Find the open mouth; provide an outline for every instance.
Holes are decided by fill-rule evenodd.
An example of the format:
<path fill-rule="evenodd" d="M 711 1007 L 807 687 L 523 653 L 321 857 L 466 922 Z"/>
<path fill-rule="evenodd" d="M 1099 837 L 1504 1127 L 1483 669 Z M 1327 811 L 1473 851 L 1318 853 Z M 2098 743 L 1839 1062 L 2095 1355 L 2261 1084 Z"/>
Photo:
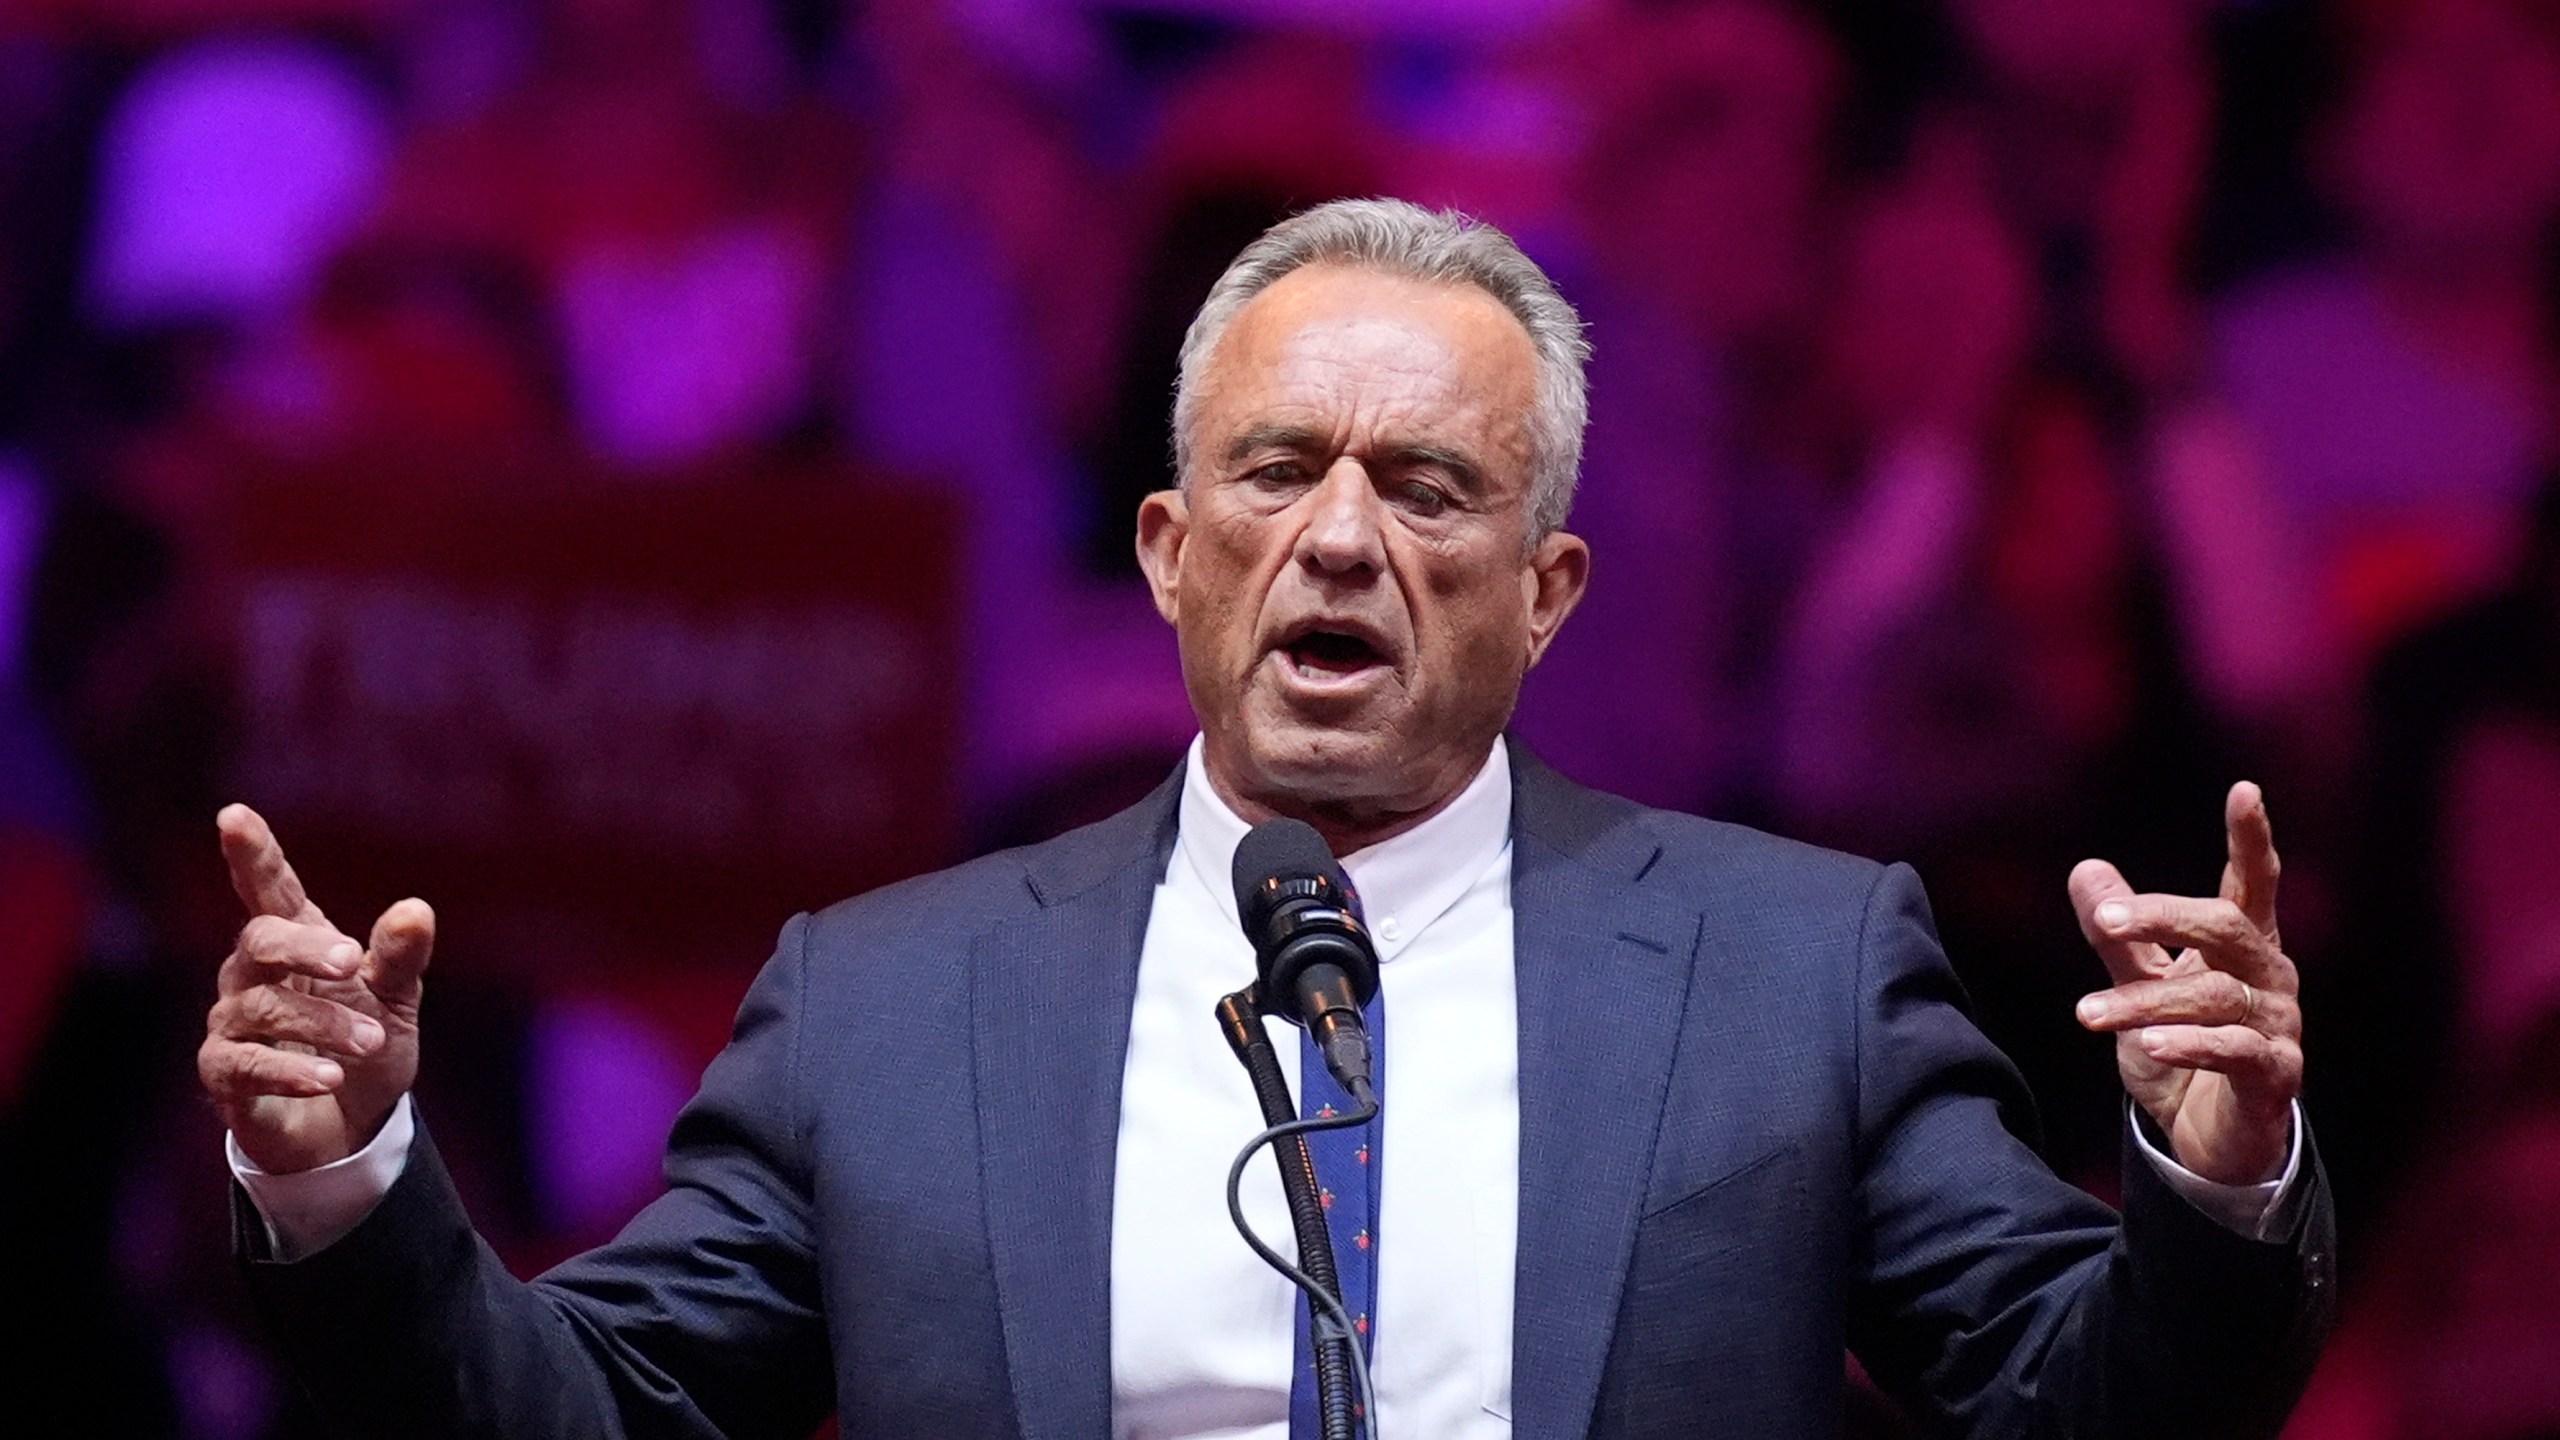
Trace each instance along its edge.
<path fill-rule="evenodd" d="M 1377 646 L 1365 637 L 1344 630 L 1312 629 L 1280 647 L 1293 667 L 1301 673 L 1312 676 L 1344 676 L 1387 664 L 1387 658 Z"/>

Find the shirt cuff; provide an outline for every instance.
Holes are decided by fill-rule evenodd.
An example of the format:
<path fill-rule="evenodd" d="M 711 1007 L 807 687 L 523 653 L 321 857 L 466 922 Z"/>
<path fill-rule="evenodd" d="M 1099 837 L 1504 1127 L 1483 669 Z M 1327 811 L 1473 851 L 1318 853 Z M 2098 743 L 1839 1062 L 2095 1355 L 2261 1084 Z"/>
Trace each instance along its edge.
<path fill-rule="evenodd" d="M 231 1171 L 261 1216 L 273 1258 L 286 1264 L 306 1259 L 339 1240 L 360 1224 L 403 1172 L 416 1134 L 411 1099 L 403 1094 L 376 1137 L 359 1151 L 329 1164 L 294 1173 L 269 1174 L 252 1163 L 227 1131 L 224 1143 Z"/>
<path fill-rule="evenodd" d="M 2305 1122 L 2298 1099 L 2291 1107 L 2289 1151 L 2279 1178 L 2254 1184 L 2226 1184 L 2209 1180 L 2186 1169 L 2154 1144 L 2129 1101 L 2128 1117 L 2136 1147 L 2169 1187 L 2210 1218 L 2235 1233 L 2265 1243 L 2290 1234 L 2300 1211 L 2299 1198 L 2303 1188 L 2298 1182 L 2304 1146 Z"/>

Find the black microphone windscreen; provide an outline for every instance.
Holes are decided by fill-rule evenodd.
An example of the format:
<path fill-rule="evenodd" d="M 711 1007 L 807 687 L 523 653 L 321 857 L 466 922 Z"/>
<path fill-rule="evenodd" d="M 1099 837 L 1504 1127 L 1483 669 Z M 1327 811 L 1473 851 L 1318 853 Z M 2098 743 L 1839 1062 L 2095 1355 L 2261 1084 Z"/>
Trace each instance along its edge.
<path fill-rule="evenodd" d="M 1268 880 L 1275 877 L 1323 877 L 1341 881 L 1330 847 L 1312 826 L 1297 819 L 1277 818 L 1256 825 L 1238 845 L 1232 867 L 1232 880 L 1240 917 L 1251 915 L 1251 896 Z"/>

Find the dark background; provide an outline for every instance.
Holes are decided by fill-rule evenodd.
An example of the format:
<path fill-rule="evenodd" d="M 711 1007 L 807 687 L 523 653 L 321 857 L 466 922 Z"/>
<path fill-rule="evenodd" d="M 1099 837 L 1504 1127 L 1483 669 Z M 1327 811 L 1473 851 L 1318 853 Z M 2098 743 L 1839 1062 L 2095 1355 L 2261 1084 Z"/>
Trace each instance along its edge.
<path fill-rule="evenodd" d="M 1593 596 L 1529 686 L 1517 728 L 1546 759 L 1592 784 L 1919 865 L 1984 1022 L 2030 1073 L 2054 1164 L 2104 1194 L 2123 1122 L 2108 1049 L 2069 1020 L 2101 972 L 2075 935 L 2061 882 L 2078 857 L 2108 855 L 2146 889 L 2210 888 L 2227 783 L 2263 782 L 2284 852 L 2286 937 L 2305 977 L 2311 1111 L 2347 1223 L 2345 1327 L 2291 1432 L 2302 1440 L 2560 1435 L 2560 489 L 2551 479 L 2560 384 L 2560 5 L 2544 0 L 1703 0 L 884 0 L 17 0 L 0 8 L 0 1218 L 12 1243 L 17 1412 L 80 1433 L 240 1438 L 310 1433 L 229 1279 L 220 1142 L 190 1060 L 235 925 L 210 822 L 226 799 L 258 804 L 343 925 L 416 891 L 442 916 L 421 1095 L 493 1244 L 527 1271 L 602 1237 L 655 1190 L 657 1142 L 789 911 L 1107 812 L 1161 779 L 1191 734 L 1172 649 L 1129 559 L 1135 501 L 1167 480 L 1165 419 L 1180 329 L 1224 261 L 1279 215 L 1332 196 L 1384 193 L 1467 209 L 1515 233 L 1593 322 L 1593 426 L 1577 528 L 1596 548 Z"/>

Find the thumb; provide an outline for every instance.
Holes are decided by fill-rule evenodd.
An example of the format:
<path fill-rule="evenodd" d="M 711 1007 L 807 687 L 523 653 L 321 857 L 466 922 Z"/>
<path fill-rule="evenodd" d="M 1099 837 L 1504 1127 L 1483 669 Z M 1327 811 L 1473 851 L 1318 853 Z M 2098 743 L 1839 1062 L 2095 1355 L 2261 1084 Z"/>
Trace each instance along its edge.
<path fill-rule="evenodd" d="M 387 1006 L 411 1009 L 417 1005 L 422 991 L 422 980 L 433 949 L 435 917 L 431 907 L 422 899 L 408 898 L 391 905 L 375 922 L 361 973 L 365 984 Z"/>
<path fill-rule="evenodd" d="M 2098 917 L 2099 907 L 2115 901 L 2129 906 L 2136 893 L 2112 863 L 2097 859 L 2080 861 L 2069 876 L 2068 889 L 2082 934 L 2105 965 L 2113 982 L 2119 984 L 2160 975 L 2167 969 L 2167 957 L 2152 943 L 2114 938 Z"/>

